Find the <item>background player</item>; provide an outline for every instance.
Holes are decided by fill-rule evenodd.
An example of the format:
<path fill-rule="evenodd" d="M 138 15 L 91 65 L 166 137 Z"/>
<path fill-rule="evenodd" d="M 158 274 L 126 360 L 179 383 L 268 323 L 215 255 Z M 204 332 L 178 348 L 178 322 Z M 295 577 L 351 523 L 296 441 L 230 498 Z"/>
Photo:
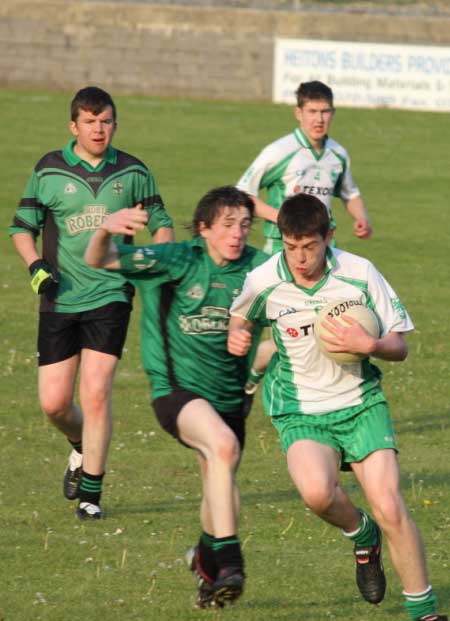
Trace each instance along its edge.
<path fill-rule="evenodd" d="M 297 103 L 294 113 L 299 125 L 294 132 L 275 141 L 263 149 L 238 182 L 237 187 L 249 193 L 253 197 L 255 204 L 255 216 L 265 219 L 264 234 L 266 240 L 264 250 L 270 254 L 282 250 L 281 235 L 277 225 L 278 210 L 285 199 L 300 192 L 317 196 L 326 206 L 331 218 L 331 202 L 333 195 L 341 198 L 348 212 L 354 221 L 353 226 L 356 237 L 367 239 L 373 234 L 368 215 L 359 191 L 352 178 L 348 153 L 342 146 L 328 136 L 328 132 L 334 113 L 332 90 L 326 85 L 318 81 L 301 83 L 296 91 Z M 268 194 L 267 203 L 258 196 L 260 189 L 266 189 Z M 336 225 L 332 219 L 332 229 Z"/>
<path fill-rule="evenodd" d="M 245 355 L 251 341 L 250 331 L 254 323 L 270 320 L 278 350 L 267 372 L 264 387 L 264 406 L 279 434 L 282 448 L 286 454 L 289 473 L 304 501 L 319 517 L 340 529 L 355 544 L 356 578 L 361 594 L 370 603 L 379 603 L 385 595 L 385 580 L 381 557 L 381 534 L 378 523 L 386 536 L 393 564 L 403 585 L 406 606 L 410 619 L 425 621 L 447 621 L 447 616 L 436 614 L 436 600 L 428 580 L 421 537 L 405 506 L 400 490 L 400 479 L 395 440 L 387 404 L 380 385 L 381 372 L 368 361 L 369 356 L 391 361 L 401 361 L 407 357 L 407 346 L 403 334 L 413 329 L 411 320 L 392 288 L 370 262 L 358 256 L 328 247 L 332 237 L 327 210 L 316 197 L 300 194 L 286 200 L 279 214 L 278 222 L 283 238 L 284 250 L 249 274 L 242 293 L 232 305 L 228 351 L 237 355 Z M 341 365 L 325 356 L 314 341 L 313 326 L 317 311 L 329 302 L 341 298 L 358 300 L 371 307 L 376 314 L 381 328 L 380 339 L 373 338 L 351 317 L 345 327 L 334 319 L 327 322 L 333 337 L 327 340 L 329 351 L 365 354 L 364 360 Z M 365 512 L 355 507 L 339 482 L 340 461 L 350 465 L 367 498 L 377 522 Z"/>
<path fill-rule="evenodd" d="M 70 130 L 74 137 L 63 149 L 48 153 L 38 162 L 27 184 L 10 230 L 16 249 L 29 268 L 33 290 L 41 296 L 38 342 L 39 394 L 41 406 L 50 421 L 66 436 L 73 447 L 64 479 L 64 494 L 68 499 L 80 498 L 76 514 L 83 519 L 102 517 L 100 502 L 102 482 L 112 430 L 111 393 L 114 372 L 125 340 L 131 307 L 132 288 L 121 275 L 91 269 L 84 261 L 84 253 L 89 240 L 108 213 L 142 202 L 148 215 L 148 227 L 156 243 L 173 240 L 171 220 L 166 213 L 152 173 L 136 158 L 113 148 L 111 143 L 117 127 L 116 108 L 109 94 L 96 87 L 88 87 L 79 91 L 72 100 Z M 79 392 L 81 409 L 72 402 L 78 370 L 80 374 Z M 41 231 L 43 238 L 41 257 L 36 241 Z"/>
<path fill-rule="evenodd" d="M 263 253 L 245 245 L 252 221 L 254 206 L 250 197 L 236 188 L 227 186 L 212 190 L 201 199 L 194 214 L 192 226 L 194 237 L 191 241 L 153 246 L 137 246 L 117 245 L 110 242 L 111 234 L 132 234 L 145 225 L 147 215 L 139 209 L 123 210 L 108 217 L 91 239 L 86 255 L 87 262 L 92 266 L 118 270 L 139 287 L 143 303 L 142 334 L 141 338 L 144 367 L 151 380 L 153 404 L 160 425 L 183 444 L 197 451 L 203 487 L 200 515 L 202 530 L 194 561 L 199 578 L 198 606 L 222 605 L 237 598 L 241 594 L 244 584 L 244 564 L 237 529 L 239 498 L 235 477 L 245 439 L 245 420 L 249 406 L 244 393 L 248 362 L 228 353 L 226 345 L 230 304 L 240 292 L 247 272 L 267 259 Z M 153 286 L 153 280 L 162 283 L 159 317 L 154 315 L 154 305 L 148 295 L 148 286 Z M 164 335 L 158 347 L 155 332 Z"/>

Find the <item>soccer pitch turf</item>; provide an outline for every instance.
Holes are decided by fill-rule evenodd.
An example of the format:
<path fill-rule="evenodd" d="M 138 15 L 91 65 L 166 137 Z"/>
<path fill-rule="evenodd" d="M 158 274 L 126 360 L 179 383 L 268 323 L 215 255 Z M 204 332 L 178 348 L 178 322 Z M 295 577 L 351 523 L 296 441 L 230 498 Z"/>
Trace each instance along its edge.
<path fill-rule="evenodd" d="M 14 251 L 6 230 L 31 169 L 42 154 L 66 144 L 71 93 L 35 92 L 0 90 L 2 126 L 0 183 L 2 236 L 1 241 L 1 347 L 2 391 L 0 429 L 2 447 L 0 496 L 2 568 L 0 582 L 0 621 L 55 621 L 71 619 L 110 620 L 188 620 L 203 617 L 236 621 L 300 620 L 405 621 L 400 585 L 385 551 L 388 591 L 383 605 L 374 608 L 362 601 L 355 587 L 352 548 L 337 531 L 315 518 L 301 503 L 288 477 L 274 429 L 263 415 L 258 394 L 248 425 L 248 441 L 239 473 L 242 504 L 240 527 L 248 578 L 245 594 L 235 606 L 214 612 L 194 610 L 195 584 L 184 563 L 184 551 L 197 540 L 200 484 L 194 453 L 182 448 L 160 429 L 149 406 L 150 394 L 140 363 L 138 335 L 139 300 L 135 306 L 125 354 L 119 366 L 114 387 L 115 426 L 104 489 L 105 522 L 84 524 L 74 518 L 75 505 L 62 498 L 61 480 L 69 450 L 61 435 L 46 423 L 37 403 L 35 356 L 37 300 L 30 288 L 26 269 Z M 374 239 L 364 242 L 352 237 L 351 222 L 338 202 L 334 205 L 339 246 L 370 258 L 395 288 L 413 318 L 417 330 L 408 338 L 411 352 L 406 363 L 380 363 L 398 437 L 404 495 L 425 540 L 432 583 L 445 610 L 450 602 L 450 542 L 449 271 L 449 173 L 450 167 L 448 115 L 402 111 L 338 109 L 330 134 L 350 151 L 354 176 L 366 201 L 374 227 Z M 197 201 L 211 187 L 234 183 L 263 146 L 295 128 L 291 108 L 269 104 L 186 101 L 117 96 L 119 128 L 113 144 L 140 157 L 153 171 L 168 209 L 175 220 L 178 240 L 189 235 L 182 225 L 187 224 Z M 367 506 L 351 474 L 343 474 L 344 485 L 360 506 Z M 251 242 L 261 245 L 261 222 L 255 222 Z"/>

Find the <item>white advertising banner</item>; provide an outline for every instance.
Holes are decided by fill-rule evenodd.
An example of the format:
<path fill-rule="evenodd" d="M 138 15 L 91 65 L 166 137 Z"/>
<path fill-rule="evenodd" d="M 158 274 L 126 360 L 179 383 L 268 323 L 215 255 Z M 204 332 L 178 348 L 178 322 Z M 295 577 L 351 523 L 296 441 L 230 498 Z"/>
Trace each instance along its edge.
<path fill-rule="evenodd" d="M 422 110 L 450 111 L 450 47 L 399 45 L 292 39 L 277 39 L 275 45 L 273 96 L 275 102 L 295 104 L 295 92 L 300 82 L 318 80 L 324 82 L 332 88 L 336 105 L 358 107 L 386 107 Z"/>

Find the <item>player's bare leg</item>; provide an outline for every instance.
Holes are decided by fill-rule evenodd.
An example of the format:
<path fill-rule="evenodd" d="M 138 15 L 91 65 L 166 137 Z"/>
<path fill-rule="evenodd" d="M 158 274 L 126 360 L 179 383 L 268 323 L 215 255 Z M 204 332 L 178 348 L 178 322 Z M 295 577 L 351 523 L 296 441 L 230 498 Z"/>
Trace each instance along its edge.
<path fill-rule="evenodd" d="M 63 479 L 63 495 L 70 500 L 76 499 L 79 494 L 79 487 L 82 470 L 82 445 L 81 441 L 83 417 L 81 411 L 73 402 L 74 390 L 79 361 L 79 354 L 65 360 L 52 364 L 40 366 L 38 372 L 39 382 L 39 391 L 41 406 L 49 421 L 59 429 L 67 438 L 73 447 L 69 457 L 69 461 Z"/>
<path fill-rule="evenodd" d="M 410 619 L 416 621 L 447 621 L 447 616 L 437 614 L 436 598 L 428 579 L 423 543 L 419 532 L 406 507 L 400 491 L 400 475 L 396 453 L 391 448 L 372 452 L 364 461 L 352 465 L 355 474 L 370 504 L 376 519 L 382 528 L 387 540 L 393 565 L 398 574 L 404 590 L 405 605 Z"/>
<path fill-rule="evenodd" d="M 355 507 L 339 483 L 339 456 L 333 448 L 305 438 L 292 444 L 287 452 L 288 468 L 291 476 L 305 503 L 320 517 L 329 523 L 342 529 L 345 535 L 354 541 L 355 549 L 356 582 L 362 596 L 369 603 L 376 604 L 383 600 L 386 588 L 386 582 L 381 559 L 381 535 L 378 525 L 366 514 Z"/>
<path fill-rule="evenodd" d="M 317 515 L 329 523 L 347 531 L 352 531 L 356 529 L 361 517 L 359 512 L 339 484 L 339 455 L 330 447 L 311 440 L 298 440 L 290 446 L 287 453 L 288 470 L 291 477 L 306 505 Z"/>
<path fill-rule="evenodd" d="M 207 473 L 207 460 L 198 452 L 198 459 L 202 480 L 203 494 L 200 506 L 200 520 L 203 530 L 210 533 L 214 532 L 214 529 L 211 512 L 208 502 L 208 494 L 205 488 L 208 480 Z M 237 524 L 240 507 L 240 497 L 239 488 L 234 481 L 233 490 L 233 511 L 235 523 Z"/>
<path fill-rule="evenodd" d="M 400 491 L 400 480 L 399 469 L 396 455 L 392 448 L 373 452 L 363 461 L 352 465 L 353 471 L 366 495 L 376 520 L 384 532 L 388 545 L 393 565 L 397 572 L 405 591 L 411 593 L 418 593 L 423 591 L 429 586 L 423 545 L 420 534 L 407 509 Z"/>
<path fill-rule="evenodd" d="M 116 356 L 88 349 L 83 349 L 80 367 L 80 401 L 84 417 L 83 426 L 83 461 L 85 469 L 92 474 L 103 474 L 112 432 L 111 396 L 113 379 L 118 360 Z"/>
<path fill-rule="evenodd" d="M 79 361 L 79 354 L 63 361 L 38 367 L 38 376 L 39 396 L 41 406 L 49 421 L 61 431 L 69 440 L 76 441 L 81 440 L 83 418 L 79 409 L 73 402 L 74 390 Z"/>
<path fill-rule="evenodd" d="M 207 462 L 203 469 L 205 498 L 210 512 L 215 537 L 224 537 L 234 534 L 237 526 L 234 508 L 234 472 L 239 460 L 240 453 L 237 438 L 230 428 L 226 425 L 210 404 L 202 399 L 195 399 L 184 406 L 179 414 L 177 422 L 181 439 L 189 445 L 198 450 Z"/>
<path fill-rule="evenodd" d="M 178 416 L 177 422 L 180 438 L 190 446 L 199 451 L 202 477 L 203 491 L 201 514 L 203 532 L 202 536 L 204 545 L 209 574 L 197 563 L 197 571 L 209 583 L 211 596 L 218 605 L 236 599 L 242 591 L 244 579 L 242 558 L 239 541 L 237 537 L 237 521 L 238 493 L 234 475 L 239 462 L 240 454 L 239 442 L 232 430 L 228 427 L 210 404 L 202 399 L 196 399 L 185 405 Z M 199 587 L 199 599 L 202 594 Z"/>
<path fill-rule="evenodd" d="M 102 517 L 99 505 L 101 495 L 102 483 L 112 430 L 111 396 L 113 379 L 118 360 L 116 356 L 83 348 L 81 357 L 80 370 L 80 401 L 83 412 L 83 471 L 80 486 L 78 516 L 83 519 L 87 518 L 98 519 Z"/>

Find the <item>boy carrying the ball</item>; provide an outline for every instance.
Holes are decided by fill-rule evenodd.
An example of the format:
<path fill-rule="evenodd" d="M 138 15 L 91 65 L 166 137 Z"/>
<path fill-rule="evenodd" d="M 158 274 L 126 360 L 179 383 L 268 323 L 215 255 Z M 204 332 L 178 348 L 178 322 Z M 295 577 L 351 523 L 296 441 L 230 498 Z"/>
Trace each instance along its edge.
<path fill-rule="evenodd" d="M 428 580 L 422 539 L 407 510 L 399 488 L 400 477 L 395 439 L 387 403 L 380 384 L 381 371 L 368 360 L 370 356 L 390 361 L 404 361 L 408 352 L 404 334 L 414 327 L 405 309 L 389 284 L 367 259 L 328 246 L 331 236 L 329 218 L 325 206 L 314 196 L 299 194 L 284 201 L 278 220 L 284 249 L 248 275 L 242 292 L 232 305 L 228 344 L 229 351 L 238 356 L 245 355 L 251 343 L 251 330 L 260 322 L 270 321 L 277 349 L 265 377 L 263 397 L 264 406 L 279 434 L 291 478 L 307 506 L 325 521 L 339 528 L 354 544 L 357 585 L 364 599 L 373 605 L 381 602 L 385 594 L 386 582 L 381 558 L 382 532 L 386 538 L 393 565 L 401 580 L 408 617 L 414 621 L 447 621 L 447 616 L 436 614 L 436 599 Z M 362 302 L 376 314 L 380 328 L 380 337 L 372 336 L 351 316 L 342 323 L 333 318 L 324 321 L 331 336 L 323 336 L 327 349 L 325 353 L 318 347 L 314 334 L 314 324 L 318 311 L 338 298 Z M 364 511 L 355 507 L 339 482 L 339 467 L 351 468 L 365 494 L 376 521 Z M 357 354 L 362 358 L 348 363 L 337 362 L 332 357 L 339 352 Z"/>

